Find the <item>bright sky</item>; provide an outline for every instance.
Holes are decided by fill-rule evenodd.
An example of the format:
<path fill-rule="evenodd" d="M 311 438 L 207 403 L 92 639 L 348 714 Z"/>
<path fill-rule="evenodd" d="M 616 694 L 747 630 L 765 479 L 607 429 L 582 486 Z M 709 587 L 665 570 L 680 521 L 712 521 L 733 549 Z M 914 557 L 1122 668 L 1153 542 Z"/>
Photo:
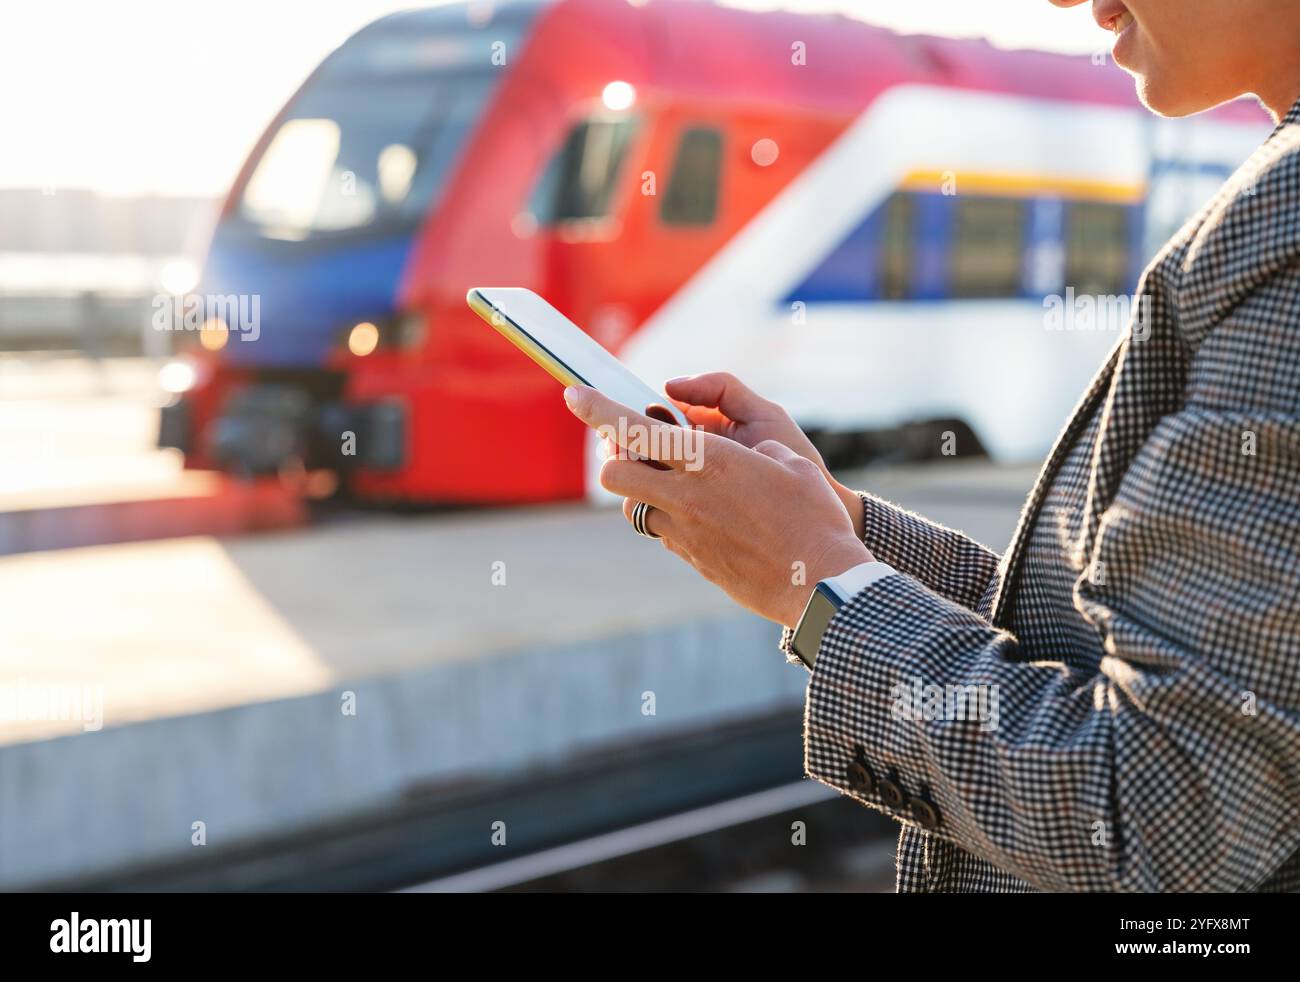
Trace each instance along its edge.
<path fill-rule="evenodd" d="M 354 31 L 382 14 L 419 4 L 414 0 L 132 0 L 126 4 L 95 0 L 42 0 L 7 3 L 0 19 L 0 123 L 4 149 L 0 156 L 0 186 L 89 187 L 116 193 L 144 192 L 219 194 L 230 181 L 254 140 L 304 76 L 333 48 Z M 1108 43 L 1091 19 L 1087 6 L 1063 12 L 1040 0 L 729 0 L 734 6 L 844 12 L 901 30 L 964 36 L 984 36 L 999 45 L 1079 52 L 1099 51 Z"/>

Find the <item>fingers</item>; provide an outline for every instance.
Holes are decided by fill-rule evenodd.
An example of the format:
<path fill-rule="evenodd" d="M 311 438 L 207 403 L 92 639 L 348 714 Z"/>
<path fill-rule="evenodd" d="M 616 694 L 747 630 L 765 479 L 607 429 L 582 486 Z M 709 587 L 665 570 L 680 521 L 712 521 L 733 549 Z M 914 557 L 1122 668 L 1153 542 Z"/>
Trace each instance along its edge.
<path fill-rule="evenodd" d="M 778 441 L 768 439 L 757 444 L 751 449 L 781 463 L 791 463 L 798 460 L 806 459 Z"/>
<path fill-rule="evenodd" d="M 716 435 L 725 435 L 727 428 L 732 422 L 725 415 L 715 408 L 692 404 L 678 399 L 672 399 L 673 404 L 681 411 L 691 425 L 702 429 L 706 432 Z"/>
<path fill-rule="evenodd" d="M 751 390 L 730 373 L 715 372 L 672 379 L 665 383 L 665 390 L 671 398 L 697 406 L 715 408 L 733 421 L 746 422 L 769 415 L 774 405 Z"/>
<path fill-rule="evenodd" d="M 694 437 L 692 432 L 672 424 L 660 422 L 642 413 L 620 404 L 592 388 L 585 386 L 570 386 L 564 390 L 565 401 L 571 412 L 603 437 L 635 455 L 662 463 L 675 470 L 684 469 L 690 461 L 688 451 L 695 449 L 686 442 Z"/>
<path fill-rule="evenodd" d="M 643 501 L 657 509 L 667 510 L 672 508 L 677 491 L 672 485 L 674 474 L 670 471 L 658 470 L 639 461 L 611 458 L 604 462 L 600 471 L 600 484 L 607 491 L 626 498 Z"/>
<path fill-rule="evenodd" d="M 673 523 L 670 515 L 660 508 L 652 506 L 647 513 L 644 520 L 644 526 L 648 532 L 665 540 L 671 537 L 673 529 Z M 623 513 L 628 522 L 632 523 L 632 513 L 639 499 L 625 498 L 623 504 Z"/>

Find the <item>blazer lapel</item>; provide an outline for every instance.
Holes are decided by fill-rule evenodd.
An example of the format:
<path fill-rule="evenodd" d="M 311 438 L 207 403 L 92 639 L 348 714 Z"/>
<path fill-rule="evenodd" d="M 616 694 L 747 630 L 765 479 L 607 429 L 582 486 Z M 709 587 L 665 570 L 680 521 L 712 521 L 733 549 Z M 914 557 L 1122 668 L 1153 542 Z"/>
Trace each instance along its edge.
<path fill-rule="evenodd" d="M 991 623 L 1003 628 L 1016 587 L 1023 555 L 1044 500 L 1059 469 L 1104 398 L 1105 403 L 1090 475 L 1082 539 L 1073 545 L 1077 557 L 1086 557 L 1096 536 L 1101 515 L 1114 496 L 1130 461 L 1162 416 L 1175 410 L 1181 397 L 1182 384 L 1174 384 L 1173 374 L 1182 370 L 1188 357 L 1186 341 L 1178 327 L 1177 298 L 1182 276 L 1182 261 L 1188 245 L 1210 211 L 1208 206 L 1167 243 L 1141 277 L 1136 294 L 1137 308 L 1127 330 L 1111 351 L 1053 448 L 1023 509 L 1011 546 L 1003 558 L 1002 573 L 990 612 Z M 1117 415 L 1123 425 L 1112 425 Z"/>
<path fill-rule="evenodd" d="M 1100 527 L 1101 516 L 1114 500 L 1129 465 L 1164 416 L 1177 412 L 1183 406 L 1186 380 L 1194 352 L 1208 330 L 1214 314 L 1201 309 L 1214 305 L 1189 302 L 1187 293 L 1216 292 L 1194 290 L 1187 270 L 1189 251 L 1207 222 L 1214 221 L 1224 205 L 1241 194 L 1240 175 L 1250 171 L 1254 155 L 1164 248 L 1146 272 L 1138 289 L 1141 316 L 1115 358 L 1113 381 L 1107 403 L 1090 476 L 1083 534 L 1074 547 L 1076 560 L 1082 565 L 1091 553 Z M 1280 132 L 1300 119 L 1299 101 L 1257 153 L 1262 153 Z M 1265 267 L 1265 247 L 1261 245 L 1258 264 Z M 1113 419 L 1122 420 L 1122 425 L 1111 425 Z"/>
<path fill-rule="evenodd" d="M 992 606 L 990 618 L 992 623 L 1000 626 L 1014 588 L 1023 553 L 1047 492 L 1051 484 L 1073 445 L 1088 424 L 1101 399 L 1108 390 L 1122 350 L 1127 339 L 1122 339 L 1114 347 L 1077 406 L 1068 423 L 1058 437 L 1023 508 L 1012 542 L 1002 561 L 1002 572 Z"/>
<path fill-rule="evenodd" d="M 1045 499 L 1062 464 L 1104 398 L 1105 403 L 1090 474 L 1082 539 L 1073 545 L 1077 559 L 1086 560 L 1096 540 L 1102 513 L 1109 507 L 1132 460 L 1163 417 L 1179 409 L 1192 343 L 1180 322 L 1179 298 L 1183 279 L 1183 262 L 1192 240 L 1222 199 L 1236 193 L 1231 181 L 1167 243 L 1143 275 L 1137 294 L 1139 306 L 1134 323 L 1112 350 L 1053 447 L 1023 510 L 1011 545 L 1003 557 L 998 585 L 991 605 L 990 622 L 1003 628 L 1015 593 L 1023 556 Z M 1298 101 L 1272 135 L 1300 121 L 1300 105 Z"/>
<path fill-rule="evenodd" d="M 1150 303 L 1151 318 L 1144 337 L 1129 337 L 1118 354 L 1093 457 L 1080 540 L 1074 544 L 1074 559 L 1081 568 L 1087 562 L 1100 528 L 1101 515 L 1112 503 L 1131 462 L 1164 417 L 1180 410 L 1191 352 L 1177 322 L 1177 309 L 1174 298 L 1180 263 L 1173 255 L 1153 271 L 1142 296 Z"/>

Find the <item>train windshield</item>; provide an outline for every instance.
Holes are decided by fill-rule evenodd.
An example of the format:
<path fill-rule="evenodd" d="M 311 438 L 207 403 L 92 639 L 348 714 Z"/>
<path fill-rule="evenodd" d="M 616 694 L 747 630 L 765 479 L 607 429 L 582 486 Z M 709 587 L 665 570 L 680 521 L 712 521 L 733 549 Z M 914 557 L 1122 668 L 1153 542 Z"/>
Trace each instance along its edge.
<path fill-rule="evenodd" d="M 472 25 L 456 30 L 419 31 L 409 22 L 363 33 L 338 50 L 295 99 L 256 164 L 238 202 L 237 216 L 268 238 L 295 240 L 367 230 L 377 233 L 418 222 L 435 202 L 503 70 L 493 57 L 499 50 L 513 56 L 524 25 L 518 17 L 508 24 L 493 24 L 493 31 Z"/>

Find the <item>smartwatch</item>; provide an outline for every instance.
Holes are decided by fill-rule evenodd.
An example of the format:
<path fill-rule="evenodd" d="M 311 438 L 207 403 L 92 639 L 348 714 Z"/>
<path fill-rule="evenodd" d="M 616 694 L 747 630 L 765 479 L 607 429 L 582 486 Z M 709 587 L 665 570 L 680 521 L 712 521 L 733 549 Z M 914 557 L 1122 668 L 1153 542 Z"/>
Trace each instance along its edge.
<path fill-rule="evenodd" d="M 879 562 L 868 562 L 855 567 L 840 575 L 822 580 L 816 585 L 792 636 L 791 649 L 808 668 L 812 668 L 826 628 L 840 607 L 868 585 L 895 572 L 889 565 Z"/>
<path fill-rule="evenodd" d="M 808 668 L 812 668 L 824 633 L 834 615 L 846 600 L 834 587 L 831 580 L 823 580 L 816 585 L 794 632 L 791 644 L 792 650 Z"/>

